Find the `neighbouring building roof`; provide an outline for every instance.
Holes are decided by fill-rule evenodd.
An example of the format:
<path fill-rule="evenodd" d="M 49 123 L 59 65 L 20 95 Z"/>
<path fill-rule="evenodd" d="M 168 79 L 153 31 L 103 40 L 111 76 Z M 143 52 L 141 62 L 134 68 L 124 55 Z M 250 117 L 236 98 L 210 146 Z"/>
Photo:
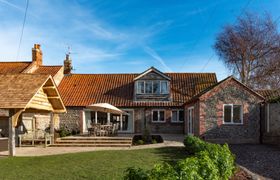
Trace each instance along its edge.
<path fill-rule="evenodd" d="M 264 90 L 255 90 L 264 97 L 266 97 L 264 98 L 268 101 L 280 101 L 280 89 L 276 90 L 276 89 L 273 90 L 268 89 Z"/>
<path fill-rule="evenodd" d="M 65 112 L 65 108 L 57 89 L 50 75 L 26 74 L 0 74 L 0 108 L 3 109 L 28 109 L 28 108 L 44 110 L 52 110 L 50 111 L 56 110 L 59 112 Z"/>
<path fill-rule="evenodd" d="M 217 81 L 215 73 L 164 73 L 171 79 L 170 83 L 171 89 L 171 101 L 159 102 L 133 101 L 134 91 L 134 79 L 140 74 L 74 74 L 67 76 L 65 76 L 58 87 L 65 106 L 87 106 L 93 103 L 109 103 L 115 106 L 123 107 L 156 106 L 182 106 L 184 103 L 203 90 L 217 83 Z"/>
<path fill-rule="evenodd" d="M 46 74 L 50 75 L 55 76 L 58 72 L 63 66 L 40 66 L 32 73 L 37 74 Z"/>
<path fill-rule="evenodd" d="M 227 81 L 232 80 L 236 81 L 236 82 L 242 86 L 250 92 L 256 96 L 264 100 L 265 99 L 263 95 L 258 92 L 250 88 L 244 84 L 242 83 L 233 76 L 228 76 L 228 77 L 211 86 L 210 86 L 199 93 L 195 96 L 193 97 L 191 101 L 198 99 L 199 97 L 212 90 L 216 87 L 222 84 Z"/>
<path fill-rule="evenodd" d="M 33 62 L 0 62 L 0 74 L 15 73 L 21 73 Z"/>

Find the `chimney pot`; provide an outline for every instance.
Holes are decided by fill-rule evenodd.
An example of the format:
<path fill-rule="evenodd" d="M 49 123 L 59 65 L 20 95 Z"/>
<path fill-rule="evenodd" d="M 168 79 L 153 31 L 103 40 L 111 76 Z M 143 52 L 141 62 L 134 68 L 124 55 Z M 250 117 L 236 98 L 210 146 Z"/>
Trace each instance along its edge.
<path fill-rule="evenodd" d="M 68 53 L 67 52 L 66 57 L 64 61 L 64 74 L 67 75 L 71 74 L 72 68 L 73 70 L 72 64 L 72 60 L 70 58 L 70 54 Z"/>
<path fill-rule="evenodd" d="M 43 56 L 40 46 L 40 44 L 34 44 L 34 48 L 32 48 L 32 62 L 36 62 L 34 63 L 38 66 L 42 65 L 42 54 Z"/>

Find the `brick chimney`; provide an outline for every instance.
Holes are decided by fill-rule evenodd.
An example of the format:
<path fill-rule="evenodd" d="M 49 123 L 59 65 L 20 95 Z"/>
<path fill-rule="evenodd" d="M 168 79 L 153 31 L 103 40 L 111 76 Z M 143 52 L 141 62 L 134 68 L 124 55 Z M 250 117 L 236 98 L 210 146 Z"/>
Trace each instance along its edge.
<path fill-rule="evenodd" d="M 37 63 L 35 64 L 39 66 L 42 65 L 42 54 L 43 56 L 40 46 L 40 44 L 34 44 L 34 48 L 32 48 L 32 62 L 33 62 Z"/>
<path fill-rule="evenodd" d="M 70 53 L 66 54 L 66 57 L 64 61 L 64 73 L 65 75 L 70 74 L 71 74 L 72 68 L 73 70 L 72 64 L 72 60 L 70 58 Z"/>

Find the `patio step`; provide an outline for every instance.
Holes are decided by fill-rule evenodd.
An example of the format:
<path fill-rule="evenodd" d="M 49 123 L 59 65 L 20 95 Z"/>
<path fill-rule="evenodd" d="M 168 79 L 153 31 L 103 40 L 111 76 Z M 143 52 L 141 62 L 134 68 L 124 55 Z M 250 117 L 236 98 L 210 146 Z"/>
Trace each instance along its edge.
<path fill-rule="evenodd" d="M 92 144 L 100 144 L 104 143 L 105 144 L 112 143 L 116 143 L 116 142 L 120 144 L 131 144 L 131 141 L 129 140 L 63 140 L 59 139 L 61 140 L 56 140 L 56 143 L 59 144 L 66 143 L 81 144 L 87 143 Z"/>
<path fill-rule="evenodd" d="M 60 147 L 79 147 L 77 146 L 84 147 L 130 147 L 132 144 L 132 138 L 130 137 L 64 137 L 62 138 L 58 138 L 53 146 Z"/>
<path fill-rule="evenodd" d="M 131 147 L 131 145 L 129 144 L 54 144 L 49 146 L 53 147 Z"/>

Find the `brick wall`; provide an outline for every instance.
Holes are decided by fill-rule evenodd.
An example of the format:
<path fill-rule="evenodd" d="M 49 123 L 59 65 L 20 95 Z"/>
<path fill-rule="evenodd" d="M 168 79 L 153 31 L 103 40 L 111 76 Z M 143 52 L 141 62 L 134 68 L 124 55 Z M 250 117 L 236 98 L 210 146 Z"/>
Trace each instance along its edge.
<path fill-rule="evenodd" d="M 177 123 L 171 122 L 172 110 L 174 109 L 170 108 L 161 109 L 159 108 L 154 108 L 155 109 L 165 110 L 165 122 L 152 122 L 152 112 L 153 108 L 151 108 L 149 108 L 145 110 L 145 114 L 148 127 L 150 129 L 151 133 L 158 134 L 183 134 L 184 132 L 184 123 Z M 144 119 L 143 120 L 144 122 Z"/>
<path fill-rule="evenodd" d="M 206 93 L 200 97 L 200 135 L 209 141 L 233 143 L 258 143 L 260 134 L 260 104 L 261 100 L 234 80 L 230 80 L 223 83 L 216 87 L 212 90 Z M 235 104 L 242 105 L 243 109 L 243 125 L 229 125 L 223 124 L 223 104 Z"/>

